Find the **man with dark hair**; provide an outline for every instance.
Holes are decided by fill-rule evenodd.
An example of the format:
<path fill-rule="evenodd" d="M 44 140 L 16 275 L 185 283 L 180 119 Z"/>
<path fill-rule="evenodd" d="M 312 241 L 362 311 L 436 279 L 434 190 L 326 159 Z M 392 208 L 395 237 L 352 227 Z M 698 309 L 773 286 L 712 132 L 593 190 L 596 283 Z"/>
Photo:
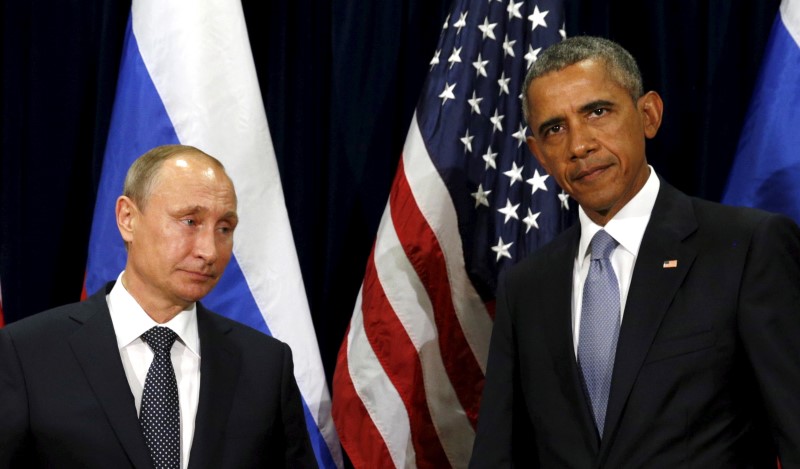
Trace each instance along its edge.
<path fill-rule="evenodd" d="M 578 223 L 510 270 L 498 285 L 497 309 L 471 467 L 527 467 L 578 468 L 775 467 L 779 458 L 784 468 L 800 466 L 800 230 L 789 218 L 753 209 L 728 207 L 684 195 L 657 176 L 645 157 L 645 140 L 654 137 L 662 121 L 663 102 L 656 92 L 643 92 L 641 76 L 634 58 L 618 44 L 601 38 L 575 36 L 545 50 L 531 68 L 524 85 L 525 114 L 530 127 L 529 148 L 541 165 L 580 206 Z"/>
<path fill-rule="evenodd" d="M 0 330 L 0 467 L 119 468 L 167 468 L 318 467 L 309 442 L 300 396 L 293 373 L 292 352 L 286 344 L 208 310 L 198 302 L 216 286 L 232 254 L 233 234 L 238 222 L 235 187 L 219 161 L 191 146 L 171 145 L 156 148 L 139 157 L 130 168 L 115 209 L 117 225 L 128 251 L 125 269 L 116 280 L 85 301 L 56 308 L 22 320 Z"/>

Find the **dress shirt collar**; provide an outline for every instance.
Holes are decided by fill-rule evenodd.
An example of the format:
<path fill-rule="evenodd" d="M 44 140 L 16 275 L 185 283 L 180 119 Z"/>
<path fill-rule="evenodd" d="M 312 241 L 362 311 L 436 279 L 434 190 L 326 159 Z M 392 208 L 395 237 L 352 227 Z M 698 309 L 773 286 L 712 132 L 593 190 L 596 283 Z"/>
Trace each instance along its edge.
<path fill-rule="evenodd" d="M 581 236 L 579 245 L 578 258 L 579 265 L 581 265 L 589 254 L 589 246 L 592 238 L 599 230 L 604 229 L 618 242 L 620 246 L 637 257 L 639 248 L 660 188 L 660 182 L 652 166 L 648 165 L 650 172 L 648 179 L 640 191 L 603 227 L 596 224 L 588 217 L 582 207 L 579 207 L 579 220 L 581 227 Z"/>
<path fill-rule="evenodd" d="M 181 312 L 168 322 L 163 324 L 156 323 L 141 307 L 124 286 L 122 280 L 123 271 L 119 276 L 111 291 L 107 296 L 107 301 L 119 348 L 123 349 L 138 339 L 144 332 L 157 325 L 168 327 L 176 333 L 183 344 L 195 355 L 200 356 L 196 311 L 196 302 Z"/>

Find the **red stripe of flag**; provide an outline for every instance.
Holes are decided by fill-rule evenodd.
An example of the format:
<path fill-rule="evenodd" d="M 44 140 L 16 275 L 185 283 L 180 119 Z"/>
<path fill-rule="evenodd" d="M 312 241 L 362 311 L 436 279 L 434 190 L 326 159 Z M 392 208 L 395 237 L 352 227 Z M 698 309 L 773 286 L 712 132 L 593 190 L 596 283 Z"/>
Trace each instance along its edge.
<path fill-rule="evenodd" d="M 449 463 L 433 424 L 425 393 L 422 366 L 416 349 L 388 300 L 383 286 L 378 279 L 373 250 L 365 274 L 362 297 L 362 310 L 366 335 L 370 344 L 382 367 L 400 396 L 406 408 L 409 418 L 411 436 L 416 452 L 417 466 L 435 468 L 449 467 Z"/>
<path fill-rule="evenodd" d="M 393 462 L 385 442 L 379 431 L 372 421 L 368 412 L 356 391 L 350 378 L 350 374 L 347 358 L 347 337 L 349 333 L 349 326 L 338 354 L 333 386 L 333 400 L 332 415 L 339 434 L 341 444 L 345 449 L 354 467 L 376 468 L 393 466 Z"/>
<path fill-rule="evenodd" d="M 458 398 L 471 424 L 475 429 L 479 408 L 480 398 L 484 381 L 484 375 L 467 341 L 455 311 L 444 255 L 434 233 L 421 212 L 411 192 L 401 159 L 395 184 L 390 196 L 391 212 L 395 229 L 406 254 L 425 288 L 433 306 L 439 344 L 444 366 Z"/>

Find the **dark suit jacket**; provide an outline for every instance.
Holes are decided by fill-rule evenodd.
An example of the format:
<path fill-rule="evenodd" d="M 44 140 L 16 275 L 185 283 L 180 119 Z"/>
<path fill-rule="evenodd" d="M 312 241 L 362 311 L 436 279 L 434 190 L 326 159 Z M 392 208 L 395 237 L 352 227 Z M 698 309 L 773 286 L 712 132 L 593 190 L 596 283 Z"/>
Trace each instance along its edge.
<path fill-rule="evenodd" d="M 152 464 L 139 424 L 132 394 L 124 372 L 105 298 L 113 283 L 84 302 L 63 306 L 31 317 L 0 329 L 0 467 L 151 468 Z M 201 360 L 201 382 L 194 437 L 189 462 L 191 468 L 317 467 L 308 437 L 299 392 L 294 378 L 291 352 L 288 346 L 255 330 L 215 314 L 198 304 L 197 313 Z"/>
<path fill-rule="evenodd" d="M 785 469 L 800 466 L 800 231 L 790 219 L 761 211 L 729 207 L 687 197 L 663 181 L 636 260 L 619 337 L 605 425 L 605 435 L 601 442 L 595 429 L 574 353 L 571 317 L 573 264 L 580 236 L 580 226 L 575 226 L 508 272 L 498 289 L 497 310 L 471 467 L 489 468 L 514 467 L 581 468 L 775 467 L 778 453 Z M 667 260 L 677 260 L 677 268 L 664 268 Z"/>

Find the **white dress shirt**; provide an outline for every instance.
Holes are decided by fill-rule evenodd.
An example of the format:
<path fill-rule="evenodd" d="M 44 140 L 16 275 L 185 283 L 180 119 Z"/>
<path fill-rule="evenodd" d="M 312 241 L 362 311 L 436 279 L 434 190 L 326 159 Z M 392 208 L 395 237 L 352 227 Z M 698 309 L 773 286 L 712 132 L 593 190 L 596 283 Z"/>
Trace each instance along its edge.
<path fill-rule="evenodd" d="M 660 186 L 660 182 L 651 166 L 650 174 L 644 186 L 603 228 L 591 221 L 582 208 L 579 208 L 579 219 L 581 231 L 578 253 L 574 261 L 572 305 L 572 322 L 574 349 L 576 356 L 580 334 L 580 325 L 584 284 L 588 274 L 590 254 L 589 248 L 592 238 L 602 228 L 619 243 L 611 255 L 611 263 L 619 283 L 620 299 L 620 325 L 622 321 L 634 267 L 644 233 L 650 218 Z"/>
<path fill-rule="evenodd" d="M 171 357 L 177 381 L 180 409 L 181 449 L 181 468 L 187 468 L 193 438 L 200 384 L 200 356 L 199 339 L 195 304 L 180 313 L 167 323 L 158 324 L 149 316 L 123 286 L 121 273 L 111 291 L 106 297 L 125 373 L 134 398 L 137 414 L 140 412 L 143 389 L 147 374 L 154 355 L 151 348 L 139 337 L 145 332 L 155 326 L 161 325 L 169 328 L 177 334 L 178 338 L 172 348 Z"/>

